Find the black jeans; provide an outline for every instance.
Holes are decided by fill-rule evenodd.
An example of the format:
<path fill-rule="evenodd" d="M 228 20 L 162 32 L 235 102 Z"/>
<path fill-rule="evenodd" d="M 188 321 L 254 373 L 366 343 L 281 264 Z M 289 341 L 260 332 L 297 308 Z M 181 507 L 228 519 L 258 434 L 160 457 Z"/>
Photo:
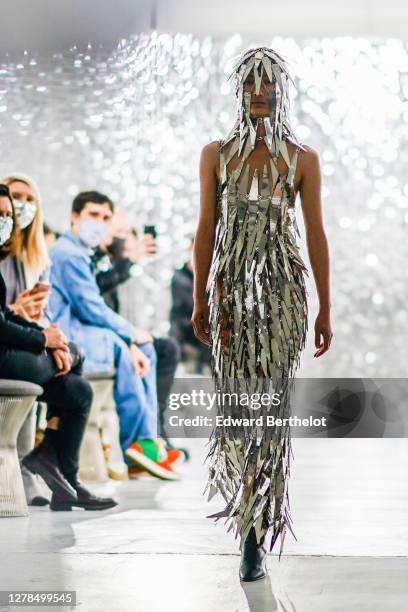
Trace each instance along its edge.
<path fill-rule="evenodd" d="M 76 481 L 79 464 L 79 452 L 92 402 L 92 390 L 90 385 L 81 375 L 82 371 L 83 357 L 80 351 L 76 345 L 70 343 L 70 349 L 73 359 L 72 370 L 64 376 L 56 377 L 57 368 L 51 352 L 46 350 L 39 354 L 21 350 L 8 349 L 2 354 L 0 362 L 0 377 L 15 380 L 23 380 L 40 385 L 43 389 L 43 393 L 37 400 L 47 404 L 47 420 L 55 416 L 59 417 L 58 452 L 62 470 L 66 478 L 71 482 Z"/>
<path fill-rule="evenodd" d="M 176 369 L 181 357 L 181 352 L 178 342 L 173 338 L 154 338 L 153 343 L 157 356 L 157 389 L 159 409 L 160 425 L 161 433 L 164 434 L 164 417 L 167 405 L 167 400 L 174 380 Z"/>

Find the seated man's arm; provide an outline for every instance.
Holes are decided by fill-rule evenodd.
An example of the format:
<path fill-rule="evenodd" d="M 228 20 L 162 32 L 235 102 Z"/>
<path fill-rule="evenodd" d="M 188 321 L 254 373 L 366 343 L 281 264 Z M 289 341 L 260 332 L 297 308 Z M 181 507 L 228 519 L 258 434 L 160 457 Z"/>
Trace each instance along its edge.
<path fill-rule="evenodd" d="M 83 323 L 110 329 L 119 335 L 128 344 L 135 339 L 135 329 L 128 321 L 109 308 L 102 297 L 94 275 L 86 259 L 79 256 L 72 256 L 63 262 L 59 271 L 60 281 L 63 285 L 65 294 L 68 298 L 72 312 Z"/>

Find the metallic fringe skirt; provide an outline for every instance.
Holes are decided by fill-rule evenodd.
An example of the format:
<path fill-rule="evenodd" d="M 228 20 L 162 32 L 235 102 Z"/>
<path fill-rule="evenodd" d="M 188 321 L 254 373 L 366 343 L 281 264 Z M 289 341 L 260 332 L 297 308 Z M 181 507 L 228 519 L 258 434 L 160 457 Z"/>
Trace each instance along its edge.
<path fill-rule="evenodd" d="M 217 398 L 217 413 L 221 418 L 221 423 L 215 426 L 210 438 L 207 459 L 209 474 L 206 490 L 209 499 L 219 492 L 226 502 L 224 509 L 207 518 L 224 519 L 242 545 L 253 526 L 259 543 L 267 546 L 266 537 L 270 535 L 270 552 L 280 536 L 280 559 L 287 530 L 296 538 L 292 525 L 288 488 L 292 451 L 289 425 L 268 424 L 267 417 L 286 418 L 290 416 L 290 400 L 293 389 L 294 373 L 298 366 L 300 353 L 304 346 L 307 329 L 307 309 L 306 292 L 302 268 L 294 262 L 290 270 L 292 283 L 279 283 L 281 291 L 267 284 L 262 289 L 262 302 L 260 306 L 248 299 L 248 286 L 253 298 L 254 292 L 250 282 L 229 283 L 227 278 L 213 280 L 210 293 L 210 325 L 212 340 L 212 370 Z M 262 396 L 280 399 L 271 405 L 251 406 L 252 401 Z"/>

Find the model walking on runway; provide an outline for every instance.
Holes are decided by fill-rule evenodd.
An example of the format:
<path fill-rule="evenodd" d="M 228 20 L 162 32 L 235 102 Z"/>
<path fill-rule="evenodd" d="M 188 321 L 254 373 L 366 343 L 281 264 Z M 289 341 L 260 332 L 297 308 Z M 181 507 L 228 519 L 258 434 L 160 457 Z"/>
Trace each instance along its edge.
<path fill-rule="evenodd" d="M 287 528 L 292 532 L 288 491 L 291 445 L 289 426 L 278 427 L 253 424 L 249 417 L 270 414 L 278 417 L 290 415 L 290 393 L 308 328 L 307 292 L 305 285 L 306 268 L 296 242 L 295 200 L 299 191 L 305 224 L 308 250 L 320 304 L 315 324 L 315 357 L 321 356 L 329 349 L 331 338 L 328 246 L 323 226 L 321 207 L 319 157 L 315 150 L 297 141 L 289 121 L 289 73 L 284 59 L 271 49 L 262 47 L 245 52 L 234 68 L 238 117 L 232 130 L 225 140 L 210 143 L 202 151 L 200 166 L 201 198 L 199 222 L 194 245 L 194 269 L 195 275 L 193 324 L 196 336 L 212 348 L 212 371 L 216 390 L 219 394 L 218 414 L 248 417 L 237 425 L 223 424 L 215 427 L 210 439 L 208 488 L 210 498 L 219 491 L 224 498 L 227 506 L 212 517 L 225 519 L 240 538 L 241 557 L 240 578 L 246 582 L 266 576 L 266 535 L 271 534 L 270 551 L 280 535 L 280 557 Z M 279 397 L 277 405 L 261 406 L 251 401 L 260 397 Z M 207 289 L 211 290 L 208 304 L 205 296 Z"/>

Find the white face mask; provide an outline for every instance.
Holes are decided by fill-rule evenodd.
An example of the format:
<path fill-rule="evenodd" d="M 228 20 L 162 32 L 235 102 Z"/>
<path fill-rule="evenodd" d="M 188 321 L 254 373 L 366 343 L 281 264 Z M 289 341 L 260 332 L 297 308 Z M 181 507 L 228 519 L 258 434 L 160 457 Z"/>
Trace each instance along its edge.
<path fill-rule="evenodd" d="M 94 248 L 100 244 L 106 239 L 107 233 L 107 229 L 106 224 L 102 221 L 98 221 L 90 219 L 83 219 L 78 222 L 77 230 L 80 238 L 84 245 L 90 248 Z"/>
<path fill-rule="evenodd" d="M 8 241 L 11 236 L 13 228 L 14 222 L 13 224 L 13 219 L 10 217 L 0 217 L 0 246 L 2 246 Z"/>
<path fill-rule="evenodd" d="M 33 203 L 16 200 L 13 200 L 14 205 L 19 223 L 20 228 L 23 229 L 27 228 L 33 221 L 37 210 L 37 206 Z"/>

